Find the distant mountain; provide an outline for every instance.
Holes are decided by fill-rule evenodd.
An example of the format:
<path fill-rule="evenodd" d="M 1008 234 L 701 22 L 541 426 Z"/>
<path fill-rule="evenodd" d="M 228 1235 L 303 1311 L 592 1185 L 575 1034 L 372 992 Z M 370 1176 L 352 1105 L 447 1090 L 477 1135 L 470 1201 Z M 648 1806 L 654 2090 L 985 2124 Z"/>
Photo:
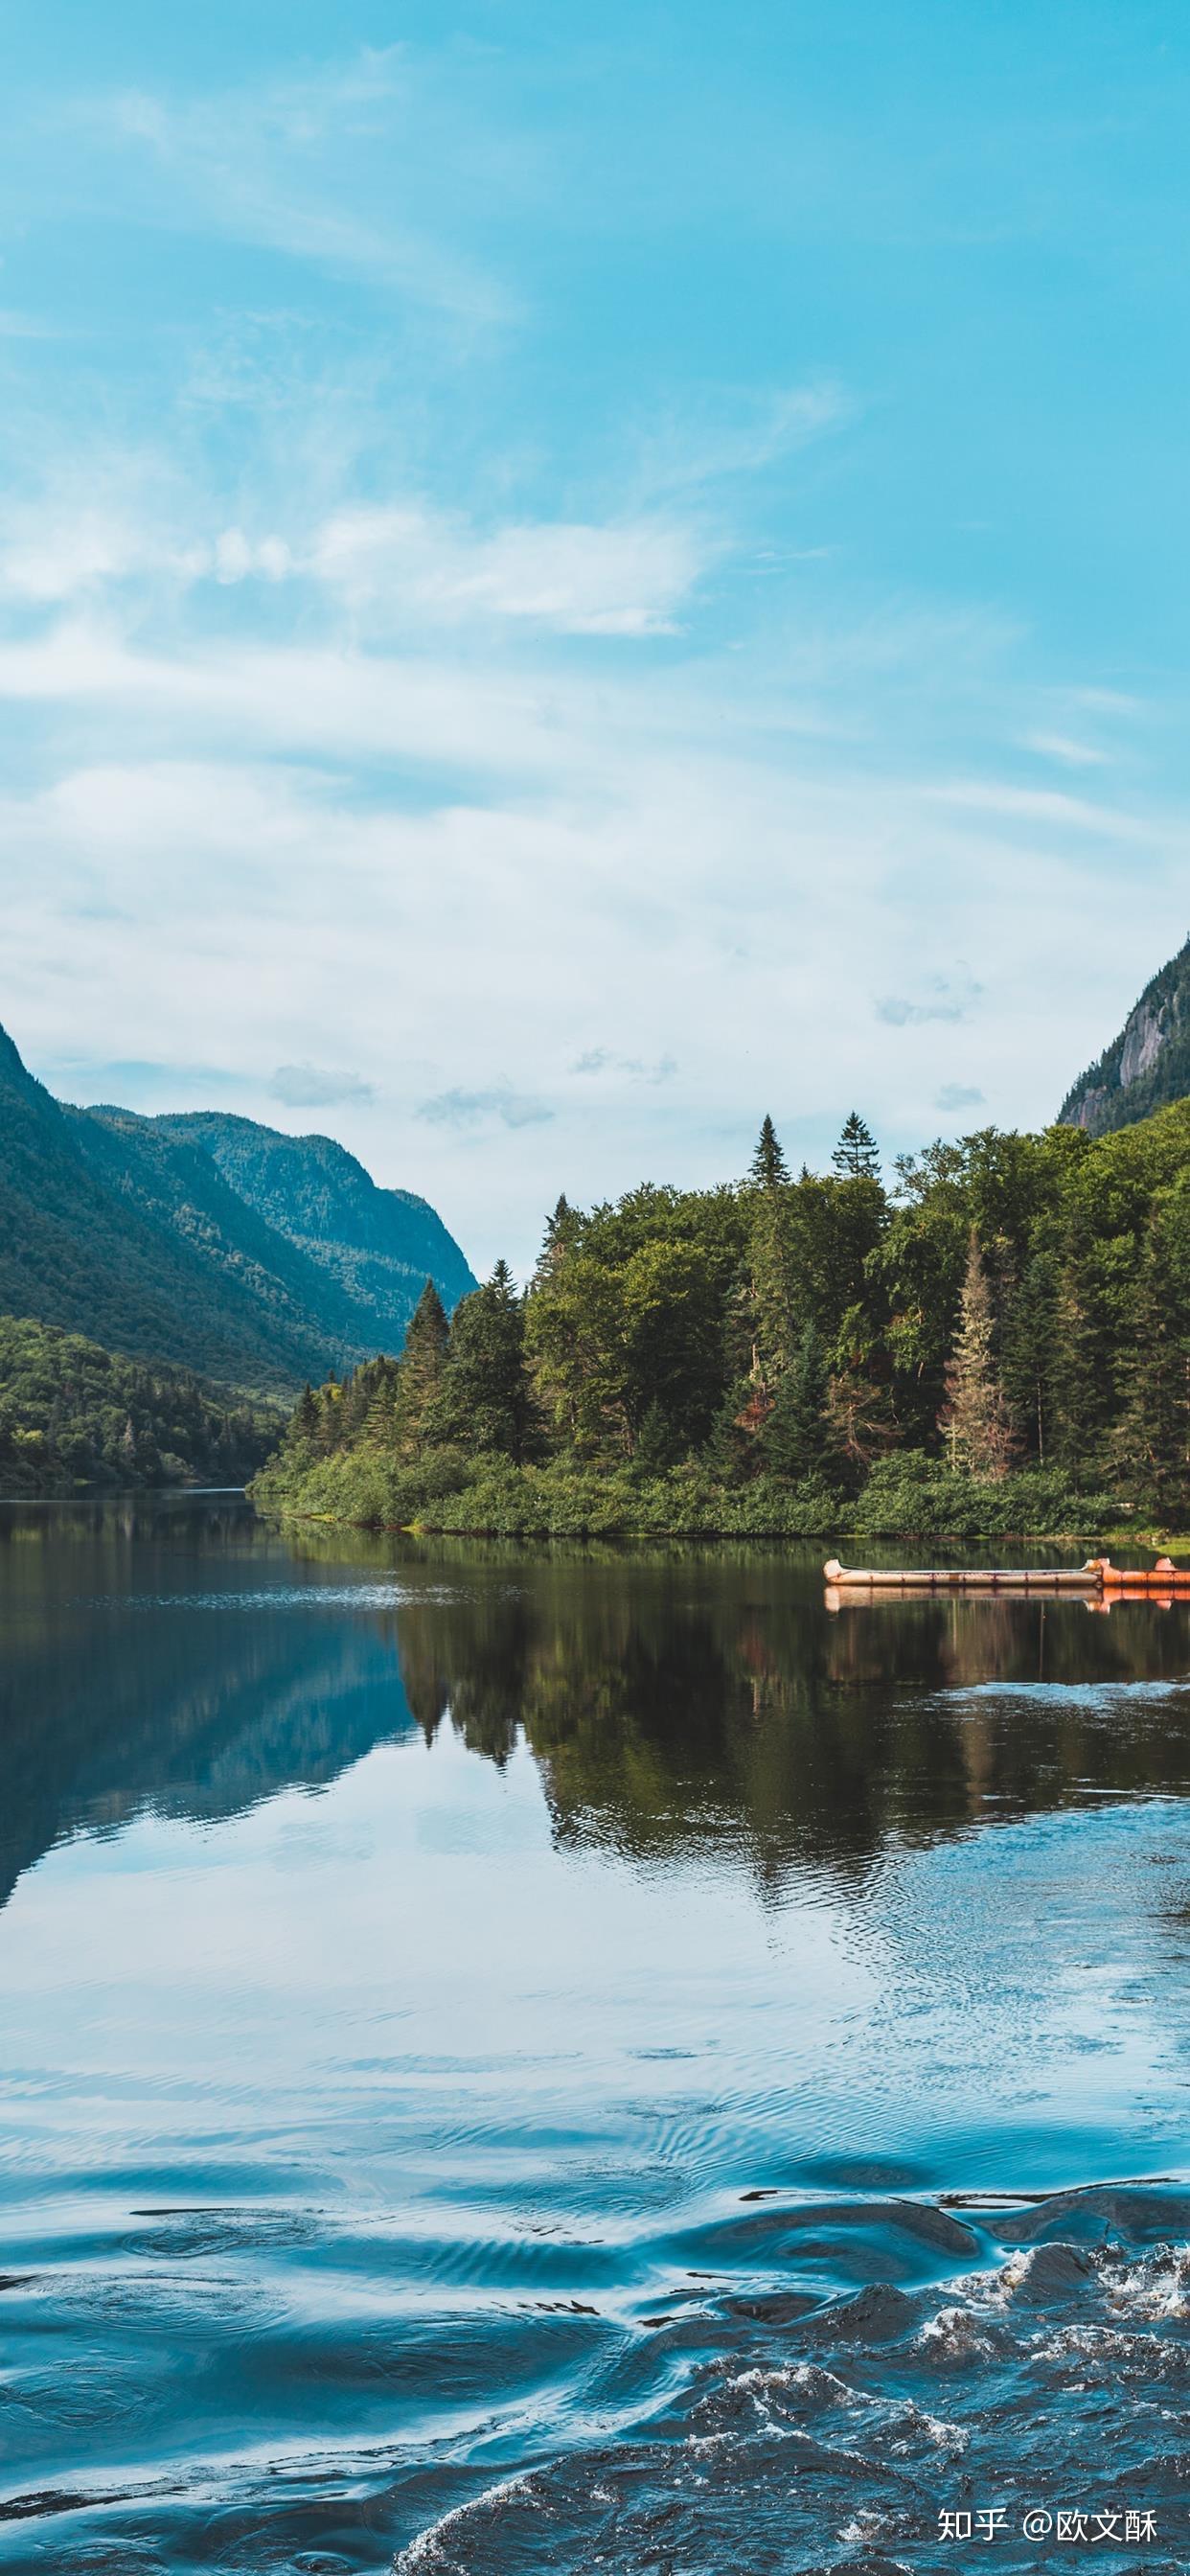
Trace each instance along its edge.
<path fill-rule="evenodd" d="M 463 1254 L 430 1204 L 410 1192 L 378 1187 L 361 1164 L 340 1144 L 320 1134 L 295 1138 L 240 1117 L 211 1112 L 161 1116 L 150 1123 L 170 1137 L 198 1147 L 210 1156 L 226 1182 L 262 1219 L 335 1281 L 360 1319 L 370 1317 L 376 1341 L 391 1350 L 394 1311 L 407 1321 L 428 1277 L 432 1277 L 448 1310 L 477 1284 Z"/>
<path fill-rule="evenodd" d="M 357 1239 L 345 1240 L 337 1263 L 331 1200 L 324 1200 L 321 1235 L 315 1213 L 317 1185 L 290 1212 L 308 1228 L 308 1239 L 271 1221 L 236 1183 L 236 1155 L 225 1172 L 208 1141 L 190 1132 L 203 1121 L 147 1119 L 116 1108 L 88 1110 L 60 1106 L 28 1072 L 11 1040 L 0 1030 L 0 1311 L 53 1324 L 137 1359 L 183 1366 L 239 1387 L 284 1390 L 400 1343 L 426 1274 L 435 1276 L 447 1305 L 474 1282 L 461 1253 L 424 1201 L 410 1200 L 406 1264 L 398 1263 L 400 1193 L 374 1192 L 376 1200 L 392 1203 L 384 1248 L 354 1293 L 352 1263 L 364 1261 Z M 254 1138 L 266 1170 L 274 1147 L 292 1147 L 297 1167 L 339 1154 L 327 1139 L 288 1140 L 244 1122 L 214 1118 L 212 1128 L 244 1130 L 240 1167 Z M 371 1190 L 366 1174 L 345 1155 L 359 1197 Z M 285 1196 L 278 1177 L 273 1200 Z"/>
<path fill-rule="evenodd" d="M 1059 1111 L 1059 1122 L 1078 1126 L 1096 1135 L 1136 1123 L 1154 1111 L 1190 1094 L 1190 939 L 1148 984 L 1112 1045 L 1074 1085 Z"/>

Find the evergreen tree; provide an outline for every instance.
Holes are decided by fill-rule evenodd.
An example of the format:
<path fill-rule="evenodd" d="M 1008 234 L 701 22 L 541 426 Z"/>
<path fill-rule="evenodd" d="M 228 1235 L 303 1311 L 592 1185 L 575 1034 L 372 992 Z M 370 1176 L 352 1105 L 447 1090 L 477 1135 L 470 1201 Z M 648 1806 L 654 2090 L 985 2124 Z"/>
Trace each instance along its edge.
<path fill-rule="evenodd" d="M 1190 1499 L 1190 1196 L 1183 1187 L 1155 1207 L 1147 1229 L 1136 1301 L 1136 1343 L 1126 1376 L 1126 1401 L 1116 1444 L 1120 1465 L 1137 1480 L 1143 1498 L 1153 1503 L 1165 1519 L 1183 1522 Z"/>
<path fill-rule="evenodd" d="M 1003 1334 L 1002 1377 L 1015 1428 L 1025 1448 L 1044 1466 L 1051 1443 L 1051 1396 L 1055 1359 L 1057 1320 L 1054 1270 L 1051 1256 L 1039 1251 L 1027 1262 L 1023 1275 L 1010 1292 Z"/>
<path fill-rule="evenodd" d="M 788 1167 L 771 1118 L 767 1113 L 763 1120 L 749 1172 L 749 1181 L 753 1188 L 769 1190 L 777 1188 L 789 1181 Z"/>
<path fill-rule="evenodd" d="M 1009 1412 L 993 1356 L 994 1320 L 992 1300 L 977 1230 L 971 1227 L 956 1342 L 946 1372 L 946 1404 L 939 1424 L 948 1442 L 952 1467 L 984 1479 L 1002 1476 L 1010 1465 L 1015 1444 Z"/>
<path fill-rule="evenodd" d="M 858 1112 L 853 1110 L 847 1117 L 831 1159 L 836 1171 L 845 1179 L 864 1178 L 878 1180 L 880 1176 L 880 1160 L 875 1138 Z"/>
<path fill-rule="evenodd" d="M 642 1475 L 698 1452 L 713 1477 L 732 1487 L 764 1473 L 789 1481 L 829 1471 L 852 1484 L 895 1442 L 927 1454 L 944 1431 L 955 1463 L 986 1479 L 1001 1475 L 1016 1450 L 1067 1472 L 1089 1494 L 1101 1480 L 1169 1519 L 1190 1508 L 1186 1461 L 1190 1363 L 1190 1100 L 1102 1139 L 1059 1127 L 1037 1138 L 984 1131 L 906 1162 L 890 1207 L 868 1131 L 853 1113 L 831 1173 L 790 1180 L 769 1120 L 746 1184 L 688 1193 L 649 1184 L 583 1213 L 558 1200 L 527 1300 L 503 1268 L 459 1310 L 452 1336 L 434 1290 L 427 1289 L 400 1362 L 364 1361 L 349 1382 L 302 1394 L 282 1466 L 292 1490 L 363 1449 L 411 1469 L 430 1499 L 459 1491 L 468 1455 L 530 1456 L 547 1420 L 561 1496 L 569 1469 L 609 1469 L 631 1458 Z M 30 1421 L 0 1394 L 0 1454 L 20 1483 L 36 1440 L 52 1474 L 131 1479 L 120 1438 L 131 1423 L 138 1479 L 159 1459 L 211 1456 L 233 1436 L 212 1428 L 209 1400 L 159 1374 L 75 1402 L 71 1369 L 57 1361 Z M 386 1491 L 373 1457 L 357 1488 L 370 1498 Z"/>
<path fill-rule="evenodd" d="M 796 1272 L 793 1254 L 792 1195 L 788 1188 L 773 1186 L 758 1191 L 747 1203 L 747 1300 L 754 1321 L 755 1338 L 751 1370 L 771 1393 L 789 1362 L 795 1335 Z"/>
<path fill-rule="evenodd" d="M 737 1484 L 759 1470 L 762 1461 L 757 1440 L 772 1407 L 760 1358 L 761 1325 L 757 1309 L 755 1282 L 751 1268 L 746 1266 L 737 1276 L 728 1299 L 724 1332 L 724 1393 L 703 1453 L 708 1471 L 729 1484 Z"/>
<path fill-rule="evenodd" d="M 524 1308 L 506 1261 L 499 1260 L 488 1283 L 462 1300 L 455 1310 L 440 1394 L 427 1429 L 474 1452 L 497 1451 L 519 1462 L 527 1453 L 532 1408 L 525 1353 Z"/>
<path fill-rule="evenodd" d="M 398 1367 L 393 1410 L 393 1441 L 397 1456 L 409 1460 L 417 1456 L 431 1411 L 440 1396 L 450 1339 L 450 1327 L 434 1281 L 428 1277 L 419 1302 L 411 1319 Z"/>
<path fill-rule="evenodd" d="M 543 1286 L 558 1272 L 568 1253 L 578 1245 L 582 1222 L 563 1193 L 559 1197 L 551 1216 L 547 1218 L 545 1233 L 534 1276 L 534 1287 Z"/>
<path fill-rule="evenodd" d="M 1053 1435 L 1051 1455 L 1076 1478 L 1094 1478 L 1103 1471 L 1116 1404 L 1117 1339 L 1114 1320 L 1104 1289 L 1099 1252 L 1084 1209 L 1076 1207 L 1057 1272 L 1050 1386 Z"/>
<path fill-rule="evenodd" d="M 635 1440 L 632 1461 L 633 1470 L 642 1477 L 652 1477 L 662 1474 L 676 1463 L 681 1453 L 681 1442 L 670 1419 L 660 1404 L 654 1400 L 646 1412 Z"/>
<path fill-rule="evenodd" d="M 828 1444 L 826 1421 L 828 1378 L 823 1345 L 813 1324 L 806 1325 L 792 1360 L 780 1381 L 758 1440 L 765 1469 L 796 1482 L 822 1470 Z"/>

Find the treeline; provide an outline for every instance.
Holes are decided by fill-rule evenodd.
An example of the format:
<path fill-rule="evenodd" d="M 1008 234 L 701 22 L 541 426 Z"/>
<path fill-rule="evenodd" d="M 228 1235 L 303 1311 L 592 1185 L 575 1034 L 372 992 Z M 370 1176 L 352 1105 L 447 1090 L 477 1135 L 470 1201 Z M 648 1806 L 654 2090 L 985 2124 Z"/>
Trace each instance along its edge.
<path fill-rule="evenodd" d="M 1126 1511 L 1174 1522 L 1190 1511 L 1190 1100 L 1100 1139 L 1062 1125 L 1032 1136 L 990 1130 L 898 1160 L 890 1189 L 865 1122 L 849 1117 L 829 1173 L 792 1175 L 767 1117 L 745 1182 L 691 1194 L 650 1185 L 584 1214 L 559 1201 L 524 1295 L 504 1265 L 448 1319 L 428 1284 L 399 1360 L 379 1359 L 302 1397 L 281 1448 L 256 1488 L 262 1499 L 352 1518 L 454 1528 L 541 1528 L 1089 1530 Z"/>
<path fill-rule="evenodd" d="M 147 1369 L 82 1338 L 30 1320 L 0 1317 L 0 1496 L 35 1497 L 148 1488 L 190 1483 L 233 1484 L 247 1481 L 274 1445 L 281 1416 L 276 1409 L 236 1400 L 187 1373 Z"/>

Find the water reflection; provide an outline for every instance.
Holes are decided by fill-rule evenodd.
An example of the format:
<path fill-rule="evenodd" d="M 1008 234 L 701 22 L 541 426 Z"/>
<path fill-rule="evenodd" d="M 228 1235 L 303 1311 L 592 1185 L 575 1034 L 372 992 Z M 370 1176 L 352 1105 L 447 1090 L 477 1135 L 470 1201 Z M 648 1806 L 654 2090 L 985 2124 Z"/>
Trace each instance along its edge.
<path fill-rule="evenodd" d="M 0 1896 L 54 1842 L 81 1825 L 109 1831 L 142 1807 L 204 1818 L 228 1817 L 285 1787 L 320 1788 L 384 1740 L 448 1729 L 478 1758 L 502 1767 L 522 1740 L 536 1760 L 559 1843 L 603 1842 L 642 1860 L 712 1852 L 745 1858 L 761 1885 L 777 1887 L 790 1867 L 862 1872 L 883 1849 L 1079 1798 L 1182 1790 L 1190 1773 L 1190 1692 L 1183 1689 L 1190 1612 L 1136 1601 L 1097 1618 L 1080 1602 L 926 1599 L 826 1615 L 816 1551 L 558 1549 L 539 1557 L 513 1546 L 400 1542 L 312 1530 L 289 1542 L 235 1500 L 0 1512 Z"/>
<path fill-rule="evenodd" d="M 217 1499 L 0 1516 L 0 2218 L 3 2222 L 0 2567 L 307 2576 L 398 2567 L 409 2576 L 569 2576 L 600 2563 L 632 2576 L 942 2567 L 936 2512 L 958 2496 L 1154 2505 L 1167 2557 L 1186 2482 L 1167 2424 L 1190 2379 L 1186 2190 L 1120 2188 L 1121 2177 L 1182 2171 L 1188 2067 L 1185 1610 L 935 1599 L 829 1618 L 815 1553 L 417 1546 L 266 1529 L 241 1506 Z M 1100 2478 L 1108 2422 L 1117 2488 Z"/>

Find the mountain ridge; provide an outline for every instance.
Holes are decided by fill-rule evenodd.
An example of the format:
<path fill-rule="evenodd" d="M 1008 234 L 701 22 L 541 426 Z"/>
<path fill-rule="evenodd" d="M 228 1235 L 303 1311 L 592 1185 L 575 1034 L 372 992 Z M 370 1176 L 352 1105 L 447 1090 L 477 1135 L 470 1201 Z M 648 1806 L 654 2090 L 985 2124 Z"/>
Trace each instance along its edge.
<path fill-rule="evenodd" d="M 370 1314 L 381 1336 L 395 1301 L 413 1310 L 427 1276 L 432 1276 L 448 1309 L 475 1284 L 469 1265 L 432 1205 L 416 1193 L 377 1185 L 357 1158 L 338 1141 L 315 1132 L 297 1138 L 235 1114 L 203 1111 L 161 1114 L 149 1123 L 170 1137 L 194 1143 L 207 1153 L 230 1186 L 256 1214 L 338 1284 L 358 1314 Z"/>
<path fill-rule="evenodd" d="M 235 1157 L 211 1151 L 211 1129 L 227 1125 L 218 1112 L 154 1119 L 115 1107 L 85 1108 L 59 1103 L 25 1066 L 11 1036 L 0 1029 L 0 1311 L 60 1327 L 134 1359 L 191 1368 L 220 1383 L 279 1392 L 399 1344 L 426 1277 L 441 1267 L 443 1303 L 453 1305 L 473 1282 L 466 1259 L 426 1202 L 413 1202 L 406 1262 L 391 1249 L 361 1288 L 352 1286 L 357 1245 L 337 1245 L 326 1221 L 305 1235 L 270 1220 L 227 1172 Z M 361 1197 L 375 1188 L 361 1167 L 328 1139 L 312 1140 L 350 1165 Z M 301 1160 L 303 1143 L 257 1128 L 266 1160 L 277 1143 Z M 397 1203 L 386 1210 L 389 1247 L 400 1239 L 398 1194 L 375 1193 Z"/>

